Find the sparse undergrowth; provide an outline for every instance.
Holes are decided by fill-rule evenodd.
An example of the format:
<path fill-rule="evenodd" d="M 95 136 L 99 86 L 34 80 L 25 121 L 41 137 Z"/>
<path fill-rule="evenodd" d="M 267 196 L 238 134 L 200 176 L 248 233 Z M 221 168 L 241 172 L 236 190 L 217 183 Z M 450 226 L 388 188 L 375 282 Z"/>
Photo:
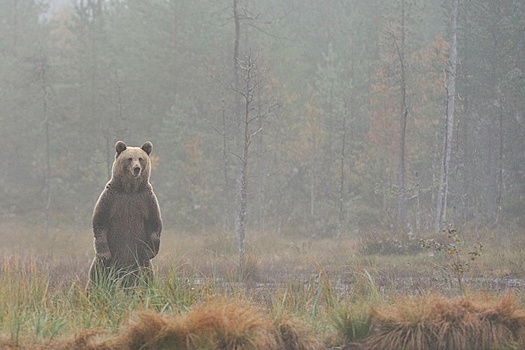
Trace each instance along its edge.
<path fill-rule="evenodd" d="M 250 271 L 241 283 L 235 277 L 235 252 L 228 243 L 232 238 L 223 234 L 210 234 L 195 238 L 190 235 L 165 233 L 160 255 L 156 261 L 157 276 L 154 283 L 131 292 L 109 288 L 95 289 L 88 296 L 84 290 L 92 249 L 88 232 L 79 238 L 58 230 L 44 240 L 28 239 L 26 249 L 20 249 L 28 232 L 19 232 L 19 242 L 4 242 L 0 278 L 0 348 L 13 349 L 170 349 L 176 344 L 179 349 L 233 348 L 254 349 L 322 349 L 326 348 L 377 349 L 389 342 L 405 349 L 440 349 L 434 344 L 460 344 L 481 349 L 514 349 L 525 347 L 525 310 L 517 294 L 502 293 L 509 286 L 491 283 L 514 271 L 513 279 L 521 277 L 516 266 L 524 266 L 524 259 L 512 248 L 524 246 L 519 235 L 507 234 L 504 250 L 497 235 L 484 232 L 468 237 L 468 241 L 483 241 L 486 248 L 482 259 L 469 260 L 468 269 L 462 270 L 463 298 L 450 298 L 455 294 L 435 268 L 435 259 L 425 251 L 398 255 L 359 255 L 359 240 L 344 236 L 339 240 L 269 235 L 247 236 Z M 468 252 L 458 250 L 456 258 L 469 257 Z M 441 334 L 441 338 L 431 339 L 426 334 Z M 71 249 L 64 249 L 64 241 L 72 245 Z"/>
<path fill-rule="evenodd" d="M 482 243 L 478 242 L 471 247 L 468 247 L 465 241 L 455 228 L 449 227 L 444 232 L 446 235 L 446 241 L 442 242 L 435 239 L 420 240 L 422 247 L 432 252 L 436 252 L 442 255 L 444 259 L 441 263 L 435 264 L 436 268 L 440 270 L 452 287 L 452 280 L 456 281 L 460 294 L 464 295 L 464 278 L 474 261 L 482 255 L 483 247 Z"/>

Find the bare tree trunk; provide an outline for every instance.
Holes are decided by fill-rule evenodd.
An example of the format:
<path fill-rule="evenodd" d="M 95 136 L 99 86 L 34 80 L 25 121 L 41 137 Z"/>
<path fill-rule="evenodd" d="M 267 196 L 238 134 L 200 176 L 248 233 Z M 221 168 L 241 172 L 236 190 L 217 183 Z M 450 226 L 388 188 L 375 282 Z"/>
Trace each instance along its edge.
<path fill-rule="evenodd" d="M 238 79 L 239 59 L 240 32 L 240 19 L 238 11 L 238 0 L 233 0 L 233 11 L 235 28 L 234 51 L 233 55 L 234 73 L 234 78 L 237 89 L 239 83 Z"/>
<path fill-rule="evenodd" d="M 421 211 L 420 207 L 421 189 L 421 183 L 420 179 L 419 172 L 415 171 L 415 192 L 414 196 L 416 201 L 415 218 L 415 226 L 416 232 L 420 232 L 421 230 Z"/>
<path fill-rule="evenodd" d="M 224 220 L 223 229 L 226 233 L 230 227 L 231 219 L 230 212 L 231 208 L 230 201 L 230 182 L 228 168 L 229 168 L 228 153 L 227 125 L 226 118 L 226 113 L 225 108 L 223 105 L 222 118 L 222 137 L 223 143 L 222 147 L 223 157 L 223 180 L 224 182 L 223 187 L 223 191 L 224 207 L 223 205 L 224 213 Z"/>
<path fill-rule="evenodd" d="M 316 176 L 315 172 L 313 172 L 310 177 L 311 182 L 310 183 L 310 213 L 309 213 L 311 218 L 314 218 L 315 212 L 315 199 L 316 193 L 315 189 L 316 185 Z"/>
<path fill-rule="evenodd" d="M 43 56 L 41 58 L 41 74 L 42 92 L 44 121 L 45 131 L 46 153 L 45 187 L 46 194 L 45 215 L 45 230 L 47 233 L 49 229 L 50 213 L 51 198 L 50 179 L 50 168 L 51 170 L 50 161 L 51 154 L 50 149 L 50 120 L 48 110 L 48 106 L 47 75 L 47 57 Z"/>
<path fill-rule="evenodd" d="M 498 114 L 497 119 L 495 118 L 491 119 L 490 123 L 488 139 L 489 144 L 488 157 L 488 180 L 487 178 L 488 189 L 486 203 L 487 218 L 490 224 L 494 224 L 495 225 L 501 222 L 503 199 L 503 191 L 504 187 L 503 176 L 503 151 L 504 147 L 503 112 L 501 109 L 501 102 L 498 96 L 495 102 L 495 114 Z"/>
<path fill-rule="evenodd" d="M 238 275 L 241 280 L 244 275 L 245 249 L 244 245 L 245 241 L 247 212 L 248 197 L 248 170 L 249 152 L 252 139 L 261 129 L 252 133 L 249 125 L 261 116 L 258 114 L 254 117 L 251 116 L 253 99 L 259 83 L 254 59 L 249 54 L 242 68 L 243 88 L 236 91 L 242 98 L 244 106 L 241 127 L 242 131 L 241 140 L 239 147 L 241 153 L 237 155 L 240 163 L 239 174 L 237 181 L 237 202 L 238 206 L 235 227 L 236 236 L 238 241 Z"/>
<path fill-rule="evenodd" d="M 249 174 L 250 147 L 258 134 L 262 132 L 263 128 L 262 118 L 266 117 L 270 113 L 277 109 L 279 104 L 273 104 L 273 98 L 262 100 L 258 99 L 257 106 L 254 106 L 254 97 L 261 94 L 263 78 L 257 66 L 257 57 L 253 58 L 250 53 L 243 62 L 240 62 L 239 69 L 239 78 L 242 83 L 239 90 L 236 90 L 243 103 L 243 113 L 240 127 L 242 134 L 240 137 L 241 143 L 238 147 L 240 153 L 236 155 L 239 160 L 239 174 L 237 180 L 237 215 L 235 223 L 235 230 L 238 243 L 239 262 L 238 267 L 238 277 L 242 279 L 245 275 L 245 250 L 244 246 L 247 222 Z"/>
<path fill-rule="evenodd" d="M 343 133 L 342 138 L 342 142 L 340 164 L 340 177 L 339 200 L 339 205 L 338 226 L 337 237 L 340 237 L 342 233 L 344 220 L 344 191 L 345 169 L 345 161 L 346 127 L 346 114 L 344 117 L 343 115 L 342 128 Z"/>
<path fill-rule="evenodd" d="M 503 192 L 505 188 L 504 177 L 504 134 L 503 111 L 500 106 L 499 123 L 499 141 L 498 164 L 498 175 L 497 198 L 497 208 L 496 223 L 501 223 L 503 214 L 502 212 L 503 208 Z"/>
<path fill-rule="evenodd" d="M 405 2 L 402 0 L 401 7 L 401 40 L 399 44 L 393 35 L 393 39 L 400 65 L 401 79 L 400 83 L 401 87 L 400 112 L 400 148 L 399 171 L 398 179 L 399 183 L 398 206 L 398 224 L 400 230 L 405 231 L 407 227 L 406 191 L 406 169 L 405 165 L 406 143 L 406 132 L 408 112 L 407 97 L 407 90 L 405 52 Z"/>
<path fill-rule="evenodd" d="M 241 30 L 238 4 L 238 0 L 233 0 L 233 12 L 235 29 L 234 38 L 233 66 L 234 80 L 234 89 L 238 94 L 235 100 L 235 114 L 240 113 L 241 108 L 241 104 L 239 96 L 244 96 L 245 107 L 243 115 L 239 117 L 239 129 L 235 133 L 235 138 L 240 166 L 237 181 L 237 194 L 236 202 L 238 207 L 235 222 L 235 233 L 237 238 L 238 250 L 238 278 L 242 279 L 244 268 L 244 259 L 245 251 L 244 247 L 246 227 L 248 172 L 248 162 L 249 140 L 248 136 L 249 126 L 247 122 L 249 118 L 251 98 L 251 93 L 249 88 L 241 87 L 239 79 L 240 60 L 239 51 Z M 245 130 L 240 130 L 243 125 Z"/>
<path fill-rule="evenodd" d="M 456 88 L 457 56 L 457 28 L 458 6 L 458 0 L 451 0 L 451 12 L 449 32 L 449 60 L 446 72 L 446 96 L 447 100 L 445 120 L 444 124 L 445 130 L 444 134 L 442 163 L 438 193 L 435 231 L 441 231 L 446 220 L 450 168 L 454 123 Z"/>
<path fill-rule="evenodd" d="M 236 223 L 235 224 L 235 229 L 238 242 L 238 273 L 241 280 L 244 273 L 245 250 L 244 246 L 246 229 L 247 205 L 248 169 L 248 160 L 250 141 L 249 121 L 250 117 L 250 99 L 246 97 L 245 113 L 243 122 L 244 126 L 244 135 L 242 149 L 242 153 L 239 157 L 240 165 L 240 172 L 237 184 L 238 207 Z"/>
<path fill-rule="evenodd" d="M 258 223 L 259 233 L 263 233 L 265 230 L 265 190 L 265 174 L 266 170 L 265 165 L 264 150 L 265 146 L 264 142 L 263 119 L 258 117 L 259 122 L 258 126 L 258 130 L 261 130 L 260 134 L 258 138 L 257 149 L 257 162 L 259 179 L 257 195 L 258 199 Z M 258 114 L 262 115 L 261 105 L 259 105 L 259 109 Z"/>
<path fill-rule="evenodd" d="M 470 184 L 470 169 L 468 156 L 470 152 L 470 146 L 469 131 L 470 127 L 469 123 L 470 115 L 470 89 L 468 85 L 466 86 L 463 96 L 463 113 L 465 117 L 459 130 L 457 139 L 461 155 L 459 159 L 459 169 L 461 173 L 461 203 L 462 209 L 461 216 L 463 225 L 466 225 L 470 215 L 471 206 L 469 202 Z M 464 54 L 462 58 L 462 68 L 463 81 L 467 82 L 470 75 L 470 64 L 469 49 L 470 43 L 468 38 L 470 38 L 470 33 L 469 14 L 470 10 L 468 1 L 465 1 L 462 12 L 463 14 L 463 29 L 465 41 L 464 46 L 465 47 Z"/>
<path fill-rule="evenodd" d="M 406 147 L 406 127 L 407 123 L 408 109 L 406 105 L 406 89 L 405 82 L 403 76 L 402 92 L 403 96 L 402 101 L 401 126 L 400 139 L 400 150 L 399 173 L 399 186 L 398 209 L 399 226 L 402 231 L 405 231 L 407 227 L 407 220 L 406 197 L 406 169 L 405 165 L 406 161 L 405 159 Z"/>
<path fill-rule="evenodd" d="M 49 91 L 48 90 L 48 71 L 49 67 L 46 55 L 41 52 L 35 57 L 34 63 L 35 65 L 34 72 L 36 81 L 40 84 L 40 88 L 42 95 L 42 106 L 43 120 L 45 144 L 45 158 L 44 181 L 44 188 L 45 200 L 44 211 L 45 215 L 44 222 L 44 226 L 45 232 L 48 232 L 49 227 L 51 198 L 50 179 L 50 172 L 51 168 L 50 161 L 51 154 L 50 145 L 50 118 L 48 108 Z"/>

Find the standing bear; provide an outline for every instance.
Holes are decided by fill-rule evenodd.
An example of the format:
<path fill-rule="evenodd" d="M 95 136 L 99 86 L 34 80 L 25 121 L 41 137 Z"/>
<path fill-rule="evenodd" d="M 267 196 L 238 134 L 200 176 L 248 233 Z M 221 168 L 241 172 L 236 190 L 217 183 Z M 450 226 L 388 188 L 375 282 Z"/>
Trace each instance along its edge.
<path fill-rule="evenodd" d="M 112 177 L 101 194 L 95 206 L 93 216 L 93 223 L 94 243 L 96 255 L 90 269 L 90 281 L 88 285 L 88 290 L 95 284 L 119 282 L 125 287 L 132 287 L 142 280 L 147 281 L 151 278 L 153 272 L 149 261 L 156 256 L 159 250 L 162 225 L 161 214 L 157 198 L 149 181 L 151 168 L 150 154 L 152 150 L 152 143 L 148 141 L 140 147 L 127 147 L 124 142 L 118 141 L 115 146 L 116 154 L 112 169 Z"/>

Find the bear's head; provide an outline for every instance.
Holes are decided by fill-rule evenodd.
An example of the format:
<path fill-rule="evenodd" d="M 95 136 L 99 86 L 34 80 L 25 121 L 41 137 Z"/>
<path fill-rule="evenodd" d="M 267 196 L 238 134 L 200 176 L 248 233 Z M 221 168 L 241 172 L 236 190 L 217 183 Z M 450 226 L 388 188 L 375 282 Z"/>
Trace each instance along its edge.
<path fill-rule="evenodd" d="M 115 160 L 113 164 L 113 180 L 115 180 L 127 190 L 135 190 L 142 184 L 149 183 L 150 172 L 151 168 L 150 159 L 150 154 L 152 150 L 152 143 L 148 141 L 143 144 L 142 147 L 127 147 L 123 141 L 118 141 L 115 146 L 116 152 Z"/>

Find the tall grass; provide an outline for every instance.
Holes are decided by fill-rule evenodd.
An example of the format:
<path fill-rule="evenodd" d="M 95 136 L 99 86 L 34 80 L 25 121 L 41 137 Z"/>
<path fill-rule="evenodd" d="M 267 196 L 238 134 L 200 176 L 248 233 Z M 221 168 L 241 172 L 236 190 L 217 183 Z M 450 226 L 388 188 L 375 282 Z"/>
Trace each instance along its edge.
<path fill-rule="evenodd" d="M 175 270 L 164 278 L 159 278 L 147 285 L 139 285 L 132 290 L 120 288 L 117 283 L 96 284 L 87 294 L 82 285 L 76 281 L 66 290 L 61 289 L 51 290 L 47 276 L 38 269 L 38 265 L 32 261 L 25 263 L 15 259 L 5 259 L 0 272 L 0 304 L 2 309 L 0 327 L 11 331 L 4 346 L 21 347 L 36 343 L 45 348 L 67 348 L 71 346 L 80 349 L 169 349 L 173 348 L 184 349 L 320 349 L 320 344 L 304 324 L 289 317 L 272 318 L 264 309 L 244 299 L 227 298 L 210 283 L 191 283 L 189 279 L 179 277 Z M 108 340 L 96 341 L 97 336 Z"/>
<path fill-rule="evenodd" d="M 95 285 L 87 294 L 84 288 L 85 284 L 77 280 L 72 281 L 69 288 L 50 288 L 49 275 L 39 269 L 38 264 L 35 260 L 23 261 L 14 257 L 4 257 L 0 273 L 0 329 L 9 331 L 8 342 L 16 346 L 28 340 L 49 340 L 65 334 L 73 334 L 79 330 L 101 328 L 111 333 L 127 322 L 136 311 L 146 309 L 164 312 L 178 313 L 186 310 L 198 300 L 205 298 L 210 289 L 205 285 L 196 286 L 178 277 L 175 272 L 146 286 L 140 284 L 132 291 L 126 290 L 113 283 Z"/>
<path fill-rule="evenodd" d="M 33 328 L 35 336 L 55 336 L 58 323 L 54 322 L 44 322 L 48 317 L 46 311 L 49 300 L 49 285 L 47 280 L 43 274 L 37 272 L 37 263 L 33 260 L 25 262 L 16 257 L 10 257 L 4 256 L 0 273 L 0 308 L 2 311 L 0 314 L 0 323 L 2 329 L 9 330 L 10 341 L 16 345 L 20 342 L 20 337 L 25 333 L 28 328 Z"/>
<path fill-rule="evenodd" d="M 372 321 L 371 312 L 372 308 L 380 303 L 384 300 L 372 274 L 366 270 L 356 274 L 355 287 L 350 295 L 346 298 L 339 302 L 338 306 L 333 309 L 330 316 L 331 322 L 335 331 L 335 340 L 331 341 L 337 344 L 349 344 L 359 342 L 366 338 L 370 333 L 372 329 Z"/>
<path fill-rule="evenodd" d="M 250 268 L 241 281 L 237 278 L 235 240 L 223 233 L 205 234 L 196 238 L 190 234 L 164 233 L 160 255 L 154 260 L 157 275 L 152 282 L 138 286 L 130 292 L 112 285 L 100 285 L 86 294 L 85 289 L 88 268 L 93 254 L 91 233 L 87 231 L 80 236 L 60 229 L 39 241 L 31 232 L 22 231 L 17 240 L 4 241 L 0 272 L 0 348 L 83 349 L 130 349 L 138 343 L 145 348 L 178 344 L 179 348 L 186 349 L 223 344 L 224 348 L 245 346 L 253 348 L 300 349 L 315 349 L 325 347 L 349 347 L 356 343 L 363 348 L 380 348 L 380 344 L 402 338 L 401 348 L 418 341 L 405 336 L 424 329 L 431 322 L 449 326 L 466 321 L 460 314 L 448 311 L 460 308 L 471 316 L 465 330 L 487 323 L 502 337 L 485 341 L 504 348 L 525 347 L 525 339 L 522 335 L 522 305 L 517 297 L 504 304 L 496 297 L 484 302 L 467 292 L 461 302 L 456 299 L 449 305 L 447 299 L 431 302 L 427 292 L 433 290 L 445 295 L 452 294 L 433 267 L 432 258 L 425 252 L 412 255 L 362 255 L 357 240 L 343 236 L 342 240 L 321 239 L 265 234 L 247 236 L 247 254 Z M 476 290 L 475 277 L 501 276 L 503 271 L 514 271 L 523 264 L 515 247 L 524 247 L 518 236 L 510 236 L 515 244 L 509 244 L 497 254 L 490 247 L 502 247 L 495 235 L 485 232 L 482 238 L 486 250 L 481 260 L 476 260 L 465 279 L 467 290 Z M 450 333 L 437 343 L 460 345 L 457 333 Z M 473 321 L 480 314 L 491 322 Z M 446 343 L 450 337 L 457 339 L 455 343 Z M 445 332 L 440 327 L 431 330 Z M 406 329 L 399 325 L 412 325 Z"/>

